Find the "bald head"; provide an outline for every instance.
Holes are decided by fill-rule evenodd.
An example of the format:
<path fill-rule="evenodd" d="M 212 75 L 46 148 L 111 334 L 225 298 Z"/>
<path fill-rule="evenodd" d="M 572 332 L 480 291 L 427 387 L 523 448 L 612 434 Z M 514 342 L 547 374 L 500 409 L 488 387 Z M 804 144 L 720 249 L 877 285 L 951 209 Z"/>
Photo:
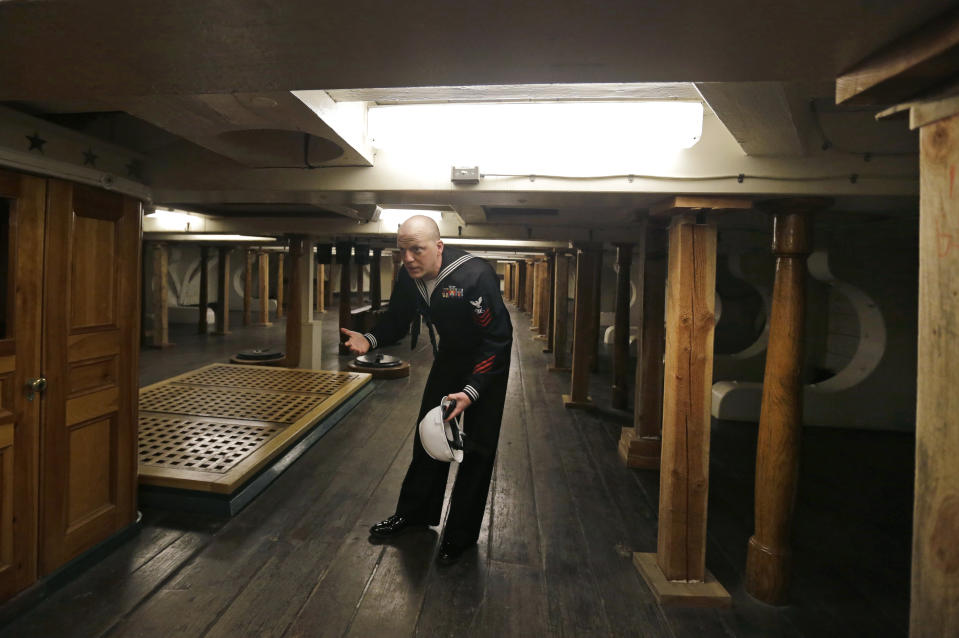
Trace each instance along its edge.
<path fill-rule="evenodd" d="M 442 265 L 443 242 L 440 237 L 439 228 L 434 220 L 425 216 L 418 215 L 409 218 L 399 228 L 397 238 L 397 245 L 400 250 L 401 257 L 408 274 L 415 279 L 432 279 L 437 276 Z"/>
<path fill-rule="evenodd" d="M 438 225 L 432 218 L 422 215 L 416 215 L 409 218 L 399 227 L 398 234 L 398 238 L 405 235 L 414 236 L 419 239 L 434 241 L 440 240 L 440 233 Z"/>

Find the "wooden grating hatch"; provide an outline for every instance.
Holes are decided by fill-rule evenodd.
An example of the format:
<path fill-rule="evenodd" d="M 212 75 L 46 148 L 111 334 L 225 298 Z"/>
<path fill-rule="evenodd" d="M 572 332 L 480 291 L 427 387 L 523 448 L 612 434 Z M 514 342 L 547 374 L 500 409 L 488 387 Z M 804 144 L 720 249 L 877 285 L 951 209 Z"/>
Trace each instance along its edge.
<path fill-rule="evenodd" d="M 346 401 L 371 380 L 370 375 L 360 373 L 259 367 L 228 364 L 213 364 L 140 389 L 139 409 L 139 471 L 141 484 L 224 494 L 232 493 L 296 442 L 317 423 Z"/>

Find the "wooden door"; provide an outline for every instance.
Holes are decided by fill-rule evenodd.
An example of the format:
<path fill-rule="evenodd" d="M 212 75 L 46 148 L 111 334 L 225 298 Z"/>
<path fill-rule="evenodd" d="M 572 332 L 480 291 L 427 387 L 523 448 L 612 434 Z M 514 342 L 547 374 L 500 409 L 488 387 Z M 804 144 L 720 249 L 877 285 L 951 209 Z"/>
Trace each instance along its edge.
<path fill-rule="evenodd" d="M 0 171 L 0 278 L 0 601 L 32 584 L 37 578 L 37 501 L 40 398 L 28 400 L 24 389 L 29 378 L 41 376 L 40 347 L 45 183 L 42 179 Z"/>
<path fill-rule="evenodd" d="M 44 367 L 48 380 L 42 425 L 40 572 L 45 575 L 132 522 L 136 514 L 137 328 L 139 324 L 138 274 L 141 233 L 139 201 L 91 187 L 49 180 L 46 230 L 44 308 Z"/>

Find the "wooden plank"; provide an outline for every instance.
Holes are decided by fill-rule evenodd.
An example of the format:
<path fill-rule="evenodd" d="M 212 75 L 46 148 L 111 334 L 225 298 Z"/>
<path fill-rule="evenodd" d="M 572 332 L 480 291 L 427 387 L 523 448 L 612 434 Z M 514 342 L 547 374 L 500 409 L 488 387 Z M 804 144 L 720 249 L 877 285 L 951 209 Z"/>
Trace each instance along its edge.
<path fill-rule="evenodd" d="M 928 91 L 949 80 L 959 73 L 959 10 L 953 8 L 905 36 L 893 42 L 872 54 L 836 79 L 836 102 L 857 105 L 884 105 L 907 100 L 922 92 Z"/>
<path fill-rule="evenodd" d="M 453 637 L 464 635 L 483 637 L 491 636 L 525 638 L 532 636 L 544 636 L 549 625 L 545 600 L 545 584 L 542 572 L 538 568 L 493 561 L 489 567 L 486 599 L 466 633 L 460 629 L 444 634 L 423 633 L 423 637 L 442 635 Z"/>
<path fill-rule="evenodd" d="M 610 627 L 603 602 L 597 594 L 600 580 L 604 575 L 594 573 L 588 564 L 584 565 L 581 558 L 588 555 L 590 544 L 578 519 L 570 493 L 571 488 L 560 457 L 557 453 L 554 429 L 558 422 L 568 418 L 557 404 L 535 399 L 546 395 L 541 378 L 536 378 L 535 362 L 543 355 L 532 353 L 529 344 L 520 340 L 521 365 L 520 370 L 527 423 L 531 465 L 537 469 L 533 474 L 533 483 L 536 499 L 536 512 L 543 541 L 542 556 L 547 598 L 547 632 L 556 635 L 609 635 Z M 517 317 L 517 322 L 521 327 L 526 321 Z"/>
<path fill-rule="evenodd" d="M 701 196 L 676 196 L 660 202 L 650 207 L 649 214 L 653 217 L 701 211 L 708 212 L 719 212 L 727 210 L 744 210 L 753 208 L 753 204 L 751 199 L 743 197 Z"/>
<path fill-rule="evenodd" d="M 670 228 L 668 269 L 665 373 L 658 549 L 658 562 L 667 580 L 704 581 L 705 575 L 706 519 L 708 484 L 710 405 L 713 346 L 716 252 L 716 230 L 714 226 L 696 225 L 688 216 L 675 218 Z"/>
<path fill-rule="evenodd" d="M 541 552 L 538 526 L 535 510 L 535 497 L 533 489 L 533 467 L 529 457 L 526 405 L 524 401 L 522 375 L 515 367 L 509 382 L 506 401 L 510 408 L 504 412 L 503 420 L 496 459 L 495 478 L 490 499 L 492 503 L 492 513 L 496 526 L 489 553 L 490 560 L 529 566 L 539 566 Z M 518 344 L 514 341 L 512 360 L 520 360 Z"/>
<path fill-rule="evenodd" d="M 920 132 L 920 250 L 915 504 L 913 522 L 910 637 L 959 635 L 959 519 L 959 470 L 954 460 L 959 454 L 959 360 L 959 280 L 954 274 L 959 271 L 959 218 L 956 214 L 956 196 L 954 177 L 959 160 L 959 114 L 922 128 Z"/>

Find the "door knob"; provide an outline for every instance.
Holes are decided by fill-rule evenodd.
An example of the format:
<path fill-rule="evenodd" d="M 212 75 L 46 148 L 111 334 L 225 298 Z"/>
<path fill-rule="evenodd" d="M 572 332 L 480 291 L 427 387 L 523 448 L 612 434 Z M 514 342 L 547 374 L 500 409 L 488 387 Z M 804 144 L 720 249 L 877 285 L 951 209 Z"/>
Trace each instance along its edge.
<path fill-rule="evenodd" d="M 26 396 L 27 400 L 32 401 L 36 393 L 43 393 L 45 390 L 47 385 L 47 381 L 44 377 L 30 378 L 26 384 Z"/>

